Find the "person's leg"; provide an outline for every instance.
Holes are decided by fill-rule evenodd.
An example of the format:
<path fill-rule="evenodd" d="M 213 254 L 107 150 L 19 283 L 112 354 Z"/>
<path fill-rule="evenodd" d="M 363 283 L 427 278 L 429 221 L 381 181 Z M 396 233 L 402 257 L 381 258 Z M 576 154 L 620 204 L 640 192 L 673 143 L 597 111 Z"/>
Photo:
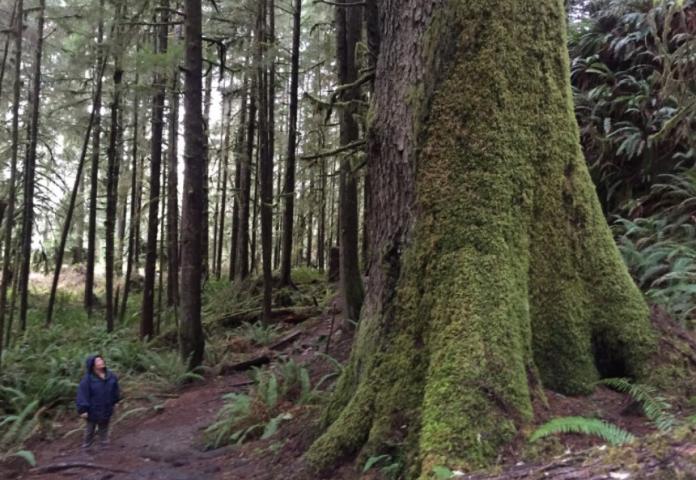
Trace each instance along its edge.
<path fill-rule="evenodd" d="M 109 431 L 109 421 L 105 421 L 107 422 L 99 423 L 98 427 L 99 427 L 98 431 L 99 435 L 99 441 L 101 446 L 107 446 L 109 442 L 109 437 L 108 439 Z"/>
<path fill-rule="evenodd" d="M 82 448 L 86 450 L 91 447 L 94 439 L 95 431 L 97 424 L 88 420 L 87 420 L 85 425 L 85 429 Z"/>

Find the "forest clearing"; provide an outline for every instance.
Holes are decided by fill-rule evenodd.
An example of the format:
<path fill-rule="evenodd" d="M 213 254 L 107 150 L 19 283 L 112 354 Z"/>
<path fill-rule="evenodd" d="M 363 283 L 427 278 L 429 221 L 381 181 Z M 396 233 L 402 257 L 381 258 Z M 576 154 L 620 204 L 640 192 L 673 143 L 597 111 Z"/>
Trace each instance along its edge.
<path fill-rule="evenodd" d="M 210 0 L 0 0 L 0 196 L 0 479 L 208 480 L 589 479 L 696 479 L 696 56 L 696 3 L 692 0 Z"/>

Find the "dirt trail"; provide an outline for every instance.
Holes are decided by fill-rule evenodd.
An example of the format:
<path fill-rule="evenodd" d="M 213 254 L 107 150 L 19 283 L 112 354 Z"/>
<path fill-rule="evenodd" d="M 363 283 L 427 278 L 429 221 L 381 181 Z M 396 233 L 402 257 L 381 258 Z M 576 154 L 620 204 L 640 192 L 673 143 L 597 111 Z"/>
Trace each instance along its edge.
<path fill-rule="evenodd" d="M 222 394 L 234 391 L 241 391 L 242 387 L 234 386 L 249 380 L 243 372 L 235 375 L 215 378 L 202 385 L 190 387 L 177 397 L 166 401 L 160 413 L 151 412 L 149 417 L 138 419 L 129 419 L 113 426 L 110 445 L 106 450 L 95 447 L 93 452 L 85 453 L 80 448 L 80 435 L 76 434 L 49 444 L 39 444 L 35 451 L 39 468 L 20 477 L 24 479 L 56 479 L 77 478 L 87 480 L 146 480 L 211 480 L 220 478 L 220 465 L 215 461 L 229 451 L 225 449 L 206 452 L 199 446 L 201 430 L 211 423 L 222 404 Z M 74 467 L 55 472 L 41 473 L 44 468 L 63 464 L 87 464 L 97 468 Z"/>
<path fill-rule="evenodd" d="M 269 479 L 282 478 L 281 469 L 287 468 L 303 451 L 306 436 L 308 411 L 300 410 L 284 431 L 268 441 L 259 441 L 240 447 L 228 447 L 206 452 L 202 444 L 202 431 L 212 423 L 223 404 L 222 396 L 227 393 L 245 391 L 249 384 L 248 369 L 238 372 L 206 378 L 204 382 L 189 386 L 165 401 L 156 411 L 151 403 L 147 404 L 147 412 L 134 415 L 112 425 L 110 446 L 105 449 L 95 447 L 93 452 L 84 452 L 81 448 L 81 420 L 72 418 L 60 427 L 59 438 L 54 441 L 38 440 L 27 447 L 36 455 L 37 467 L 14 477 L 25 480 L 73 479 L 88 480 L 168 480 Z M 332 368 L 327 361 L 315 354 L 320 350 L 331 327 L 331 317 L 324 316 L 305 321 L 301 326 L 289 323 L 283 325 L 280 339 L 292 337 L 292 342 L 284 342 L 272 355 L 288 356 L 307 366 L 314 382 Z M 342 362 L 350 350 L 350 338 L 334 332 L 331 353 Z M 264 352 L 268 355 L 268 348 L 248 353 L 250 359 Z M 133 398 L 140 392 L 125 392 Z"/>

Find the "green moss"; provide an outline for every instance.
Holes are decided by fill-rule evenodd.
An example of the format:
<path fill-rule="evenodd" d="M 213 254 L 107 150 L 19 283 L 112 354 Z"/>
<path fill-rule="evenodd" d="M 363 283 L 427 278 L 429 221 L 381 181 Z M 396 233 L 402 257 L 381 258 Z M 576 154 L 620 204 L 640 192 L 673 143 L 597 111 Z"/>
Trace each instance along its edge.
<path fill-rule="evenodd" d="M 366 304 L 351 361 L 327 415 L 328 430 L 311 449 L 307 458 L 317 467 L 327 467 L 340 456 L 361 451 L 363 456 L 399 448 L 410 467 L 408 477 L 426 477 L 434 464 L 470 468 L 485 466 L 532 416 L 530 386 L 538 374 L 546 385 L 568 393 L 587 392 L 599 375 L 595 359 L 600 356 L 609 368 L 620 368 L 638 375 L 653 345 L 646 307 L 620 259 L 599 206 L 580 151 L 569 86 L 562 6 L 557 0 L 444 2 L 434 13 L 422 42 L 425 79 L 407 94 L 416 122 L 416 191 L 418 216 L 409 245 L 402 257 L 395 297 L 382 311 L 372 311 L 370 301 Z"/>

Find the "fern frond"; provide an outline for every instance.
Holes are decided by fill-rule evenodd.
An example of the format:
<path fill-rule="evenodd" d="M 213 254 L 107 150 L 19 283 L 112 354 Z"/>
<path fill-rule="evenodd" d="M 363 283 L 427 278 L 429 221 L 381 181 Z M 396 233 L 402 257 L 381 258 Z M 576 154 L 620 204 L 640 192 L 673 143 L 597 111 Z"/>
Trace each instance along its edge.
<path fill-rule="evenodd" d="M 657 392 L 653 387 L 647 385 L 635 384 L 629 380 L 624 378 L 609 378 L 598 381 L 598 383 L 628 395 L 640 405 L 647 418 L 650 419 L 657 428 L 662 431 L 668 431 L 676 424 L 676 418 L 669 411 L 671 405 L 661 396 Z"/>
<path fill-rule="evenodd" d="M 558 433 L 572 433 L 596 436 L 601 438 L 613 445 L 620 445 L 632 442 L 635 438 L 631 433 L 615 425 L 599 419 L 580 417 L 560 417 L 551 420 L 538 428 L 530 437 L 530 442 L 534 442 L 546 436 Z"/>

